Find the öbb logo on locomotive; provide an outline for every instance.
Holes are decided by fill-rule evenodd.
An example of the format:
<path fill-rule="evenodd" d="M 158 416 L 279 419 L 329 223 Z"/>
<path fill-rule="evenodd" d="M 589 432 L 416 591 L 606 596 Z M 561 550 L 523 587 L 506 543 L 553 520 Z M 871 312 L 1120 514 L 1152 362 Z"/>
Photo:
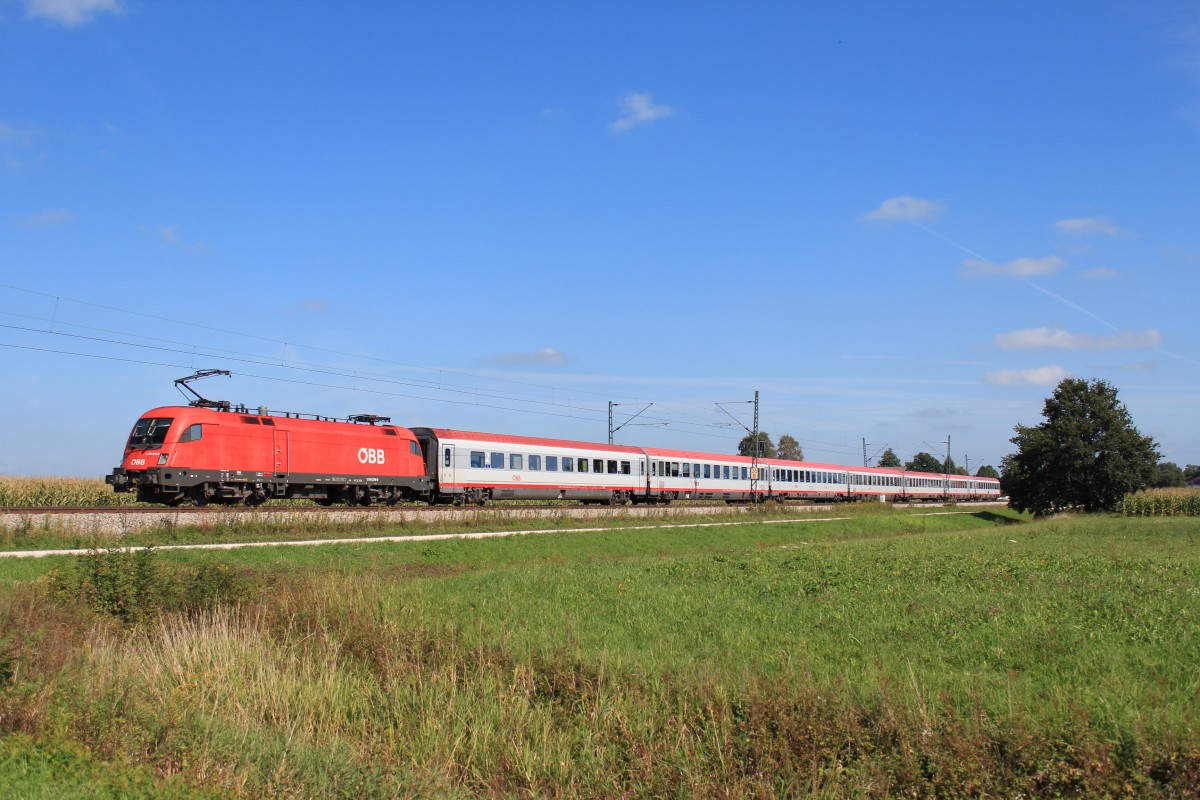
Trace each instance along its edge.
<path fill-rule="evenodd" d="M 306 499 L 321 504 L 363 505 L 417 501 L 435 504 L 485 503 L 492 499 L 557 500 L 607 504 L 663 504 L 688 499 L 741 503 L 774 500 L 911 502 L 999 499 L 998 479 L 751 457 L 739 455 L 463 431 L 450 428 L 401 427 L 378 415 L 358 415 L 343 419 L 234 406 L 226 401 L 211 401 L 198 397 L 188 405 L 153 408 L 139 418 L 127 440 L 122 464 L 105 479 L 118 492 L 135 492 L 139 501 L 175 505 L 187 502 L 255 505 L 270 499 Z"/>
<path fill-rule="evenodd" d="M 358 455 L 358 461 L 363 464 L 385 464 L 385 450 L 376 448 L 364 448 L 359 448 Z"/>

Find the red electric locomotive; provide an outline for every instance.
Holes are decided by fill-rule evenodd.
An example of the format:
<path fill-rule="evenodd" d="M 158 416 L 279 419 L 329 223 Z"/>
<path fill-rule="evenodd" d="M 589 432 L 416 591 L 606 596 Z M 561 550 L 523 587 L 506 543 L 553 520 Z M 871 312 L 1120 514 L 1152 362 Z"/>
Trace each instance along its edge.
<path fill-rule="evenodd" d="M 135 491 L 139 501 L 177 505 L 189 500 L 201 506 L 211 502 L 256 505 L 272 498 L 309 499 L 325 505 L 337 502 L 354 505 L 430 498 L 432 490 L 418 442 L 409 429 L 388 424 L 389 418 L 365 415 L 340 420 L 232 406 L 224 401 L 206 401 L 198 395 L 191 405 L 162 407 L 148 411 L 137 421 L 127 442 L 122 465 L 105 479 L 117 491 Z M 187 389 L 187 380 L 218 373 L 208 372 L 175 382 Z"/>

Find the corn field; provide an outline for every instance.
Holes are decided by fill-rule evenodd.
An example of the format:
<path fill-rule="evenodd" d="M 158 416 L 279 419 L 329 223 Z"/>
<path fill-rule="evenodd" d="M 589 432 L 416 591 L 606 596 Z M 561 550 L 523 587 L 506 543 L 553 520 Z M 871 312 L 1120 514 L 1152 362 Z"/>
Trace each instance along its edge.
<path fill-rule="evenodd" d="M 1125 516 L 1153 516 L 1157 517 L 1178 516 L 1200 516 L 1200 490 L 1181 489 L 1143 491 L 1128 495 L 1123 499 L 1120 508 L 1120 513 Z"/>
<path fill-rule="evenodd" d="M 79 478 L 6 476 L 0 478 L 0 507 L 96 507 L 129 506 L 135 504 L 135 495 L 131 493 L 117 493 L 101 479 Z"/>

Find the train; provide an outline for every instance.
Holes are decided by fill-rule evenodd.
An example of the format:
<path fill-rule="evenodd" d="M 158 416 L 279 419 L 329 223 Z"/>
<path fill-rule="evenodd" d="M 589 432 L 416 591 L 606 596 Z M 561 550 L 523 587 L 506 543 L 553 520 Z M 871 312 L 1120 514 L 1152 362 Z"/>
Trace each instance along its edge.
<path fill-rule="evenodd" d="M 185 406 L 163 406 L 146 411 L 136 422 L 126 442 L 122 464 L 104 478 L 116 492 L 135 492 L 139 502 L 169 505 L 258 505 L 272 499 L 309 500 L 322 505 L 371 506 L 417 501 L 431 504 L 482 505 L 494 500 L 562 500 L 590 504 L 665 504 L 679 499 L 750 503 L 770 500 L 828 502 L 870 500 L 888 502 L 997 500 L 1001 493 L 998 479 L 745 456 L 427 427 L 406 428 L 378 415 L 357 415 L 342 419 L 257 409 L 200 399 Z"/>

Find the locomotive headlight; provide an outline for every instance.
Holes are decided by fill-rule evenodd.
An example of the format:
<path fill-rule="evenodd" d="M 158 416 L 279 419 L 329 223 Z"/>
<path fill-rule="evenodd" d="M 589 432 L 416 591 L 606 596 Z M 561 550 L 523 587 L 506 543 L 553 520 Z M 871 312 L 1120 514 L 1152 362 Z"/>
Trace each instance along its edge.
<path fill-rule="evenodd" d="M 165 453 L 160 454 L 157 462 L 159 466 L 166 465 L 169 458 L 169 454 Z"/>

